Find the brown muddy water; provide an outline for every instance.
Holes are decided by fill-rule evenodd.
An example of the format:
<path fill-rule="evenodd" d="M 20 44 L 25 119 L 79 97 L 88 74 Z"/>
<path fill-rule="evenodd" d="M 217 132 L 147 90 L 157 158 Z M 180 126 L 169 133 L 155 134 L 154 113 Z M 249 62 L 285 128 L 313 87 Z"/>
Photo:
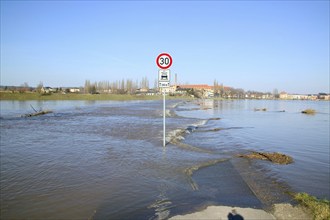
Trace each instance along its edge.
<path fill-rule="evenodd" d="M 1 219 L 165 219 L 171 216 L 194 211 L 208 205 L 229 205 L 245 207 L 268 208 L 274 202 L 292 202 L 286 191 L 303 191 L 322 198 L 329 198 L 329 102 L 289 101 L 215 101 L 206 100 L 193 102 L 177 101 L 167 101 L 167 148 L 162 148 L 162 101 L 136 101 L 124 102 L 102 101 L 1 101 L 0 164 Z M 272 164 L 265 161 L 252 161 L 234 156 L 251 150 L 284 153 L 293 157 L 294 163 L 287 165 Z M 33 112 L 30 105 L 37 109 L 53 110 L 53 113 L 36 117 L 23 118 L 19 115 Z M 318 113 L 314 115 L 306 115 L 299 113 L 306 108 L 314 108 Z M 266 112 L 255 112 L 254 108 L 267 108 Z"/>

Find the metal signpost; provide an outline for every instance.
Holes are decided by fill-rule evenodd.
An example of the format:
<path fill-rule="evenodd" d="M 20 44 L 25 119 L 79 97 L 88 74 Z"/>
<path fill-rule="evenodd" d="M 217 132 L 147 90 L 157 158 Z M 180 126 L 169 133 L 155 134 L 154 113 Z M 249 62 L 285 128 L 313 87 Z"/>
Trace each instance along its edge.
<path fill-rule="evenodd" d="M 160 68 L 158 72 L 158 82 L 159 88 L 166 88 L 170 87 L 170 70 L 168 69 L 172 64 L 172 58 L 169 54 L 165 53 L 160 53 L 162 54 L 159 54 L 156 60 L 157 66 Z M 166 114 L 165 93 L 165 90 L 163 90 L 163 147 L 165 147 L 166 143 L 166 134 L 165 136 L 166 130 L 165 122 Z"/>

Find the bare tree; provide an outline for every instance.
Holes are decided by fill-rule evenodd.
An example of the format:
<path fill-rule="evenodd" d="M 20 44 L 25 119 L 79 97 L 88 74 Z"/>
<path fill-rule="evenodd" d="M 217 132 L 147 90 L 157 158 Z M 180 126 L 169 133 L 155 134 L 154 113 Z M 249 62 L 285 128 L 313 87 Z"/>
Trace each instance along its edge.
<path fill-rule="evenodd" d="M 28 91 L 29 90 L 29 86 L 27 82 L 24 82 L 20 87 L 19 91 L 20 93 L 24 93 Z"/>
<path fill-rule="evenodd" d="M 84 91 L 86 93 L 90 93 L 91 91 L 91 85 L 90 80 L 86 80 L 85 82 Z"/>
<path fill-rule="evenodd" d="M 276 87 L 273 91 L 273 94 L 274 98 L 279 98 L 279 93 L 277 88 Z"/>
<path fill-rule="evenodd" d="M 97 83 L 96 82 L 92 84 L 91 83 L 90 90 L 91 95 L 92 94 L 96 94 L 97 92 Z"/>
<path fill-rule="evenodd" d="M 219 96 L 220 94 L 220 88 L 217 80 L 215 78 L 214 82 L 213 91 L 215 96 Z"/>
<path fill-rule="evenodd" d="M 154 81 L 154 85 L 153 89 L 156 90 L 158 89 L 158 80 L 156 78 Z"/>
<path fill-rule="evenodd" d="M 43 87 L 43 82 L 40 81 L 36 88 L 36 91 L 39 93 L 41 93 L 41 91 Z"/>

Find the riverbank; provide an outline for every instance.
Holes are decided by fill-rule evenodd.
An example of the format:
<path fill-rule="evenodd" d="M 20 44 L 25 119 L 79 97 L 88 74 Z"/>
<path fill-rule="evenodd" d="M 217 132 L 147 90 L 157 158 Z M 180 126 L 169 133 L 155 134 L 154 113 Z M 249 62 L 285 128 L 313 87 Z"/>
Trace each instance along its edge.
<path fill-rule="evenodd" d="M 0 100 L 15 100 L 19 101 L 36 100 L 40 100 L 44 101 L 49 100 L 92 100 L 90 101 L 105 100 L 125 101 L 134 100 L 157 100 L 162 99 L 162 96 L 160 95 L 149 96 L 145 95 L 139 95 L 117 94 L 84 94 L 66 93 L 68 94 L 55 93 L 47 95 L 42 95 L 38 93 L 18 93 L 0 92 Z M 189 99 L 189 97 L 177 96 L 179 97 L 167 96 L 166 99 Z"/>
<path fill-rule="evenodd" d="M 15 100 L 19 101 L 36 100 L 40 100 L 44 101 L 49 100 L 92 100 L 90 101 L 105 100 L 125 101 L 130 100 L 157 100 L 162 98 L 162 95 L 145 95 L 113 94 L 85 94 L 69 93 L 63 94 L 61 93 L 41 94 L 34 92 L 27 92 L 23 93 L 15 92 L 8 92 L 0 91 L 0 100 Z M 207 98 L 215 101 L 221 101 L 225 100 L 229 101 L 240 100 L 242 99 L 237 99 L 217 97 Z M 187 99 L 189 100 L 194 98 L 190 96 L 165 96 L 169 99 Z M 248 100 L 275 100 L 280 101 L 282 100 L 289 101 L 284 99 L 245 99 Z M 323 100 L 318 99 L 314 100 L 308 100 L 311 101 L 330 101 L 328 100 Z M 300 100 L 294 100 L 297 101 L 302 101 Z M 307 99 L 303 101 L 308 101 Z"/>

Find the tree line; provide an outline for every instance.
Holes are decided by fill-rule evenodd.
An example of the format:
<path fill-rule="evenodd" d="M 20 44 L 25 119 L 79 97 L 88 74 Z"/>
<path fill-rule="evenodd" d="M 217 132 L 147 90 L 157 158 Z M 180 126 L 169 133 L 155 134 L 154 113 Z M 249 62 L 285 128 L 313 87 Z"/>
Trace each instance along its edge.
<path fill-rule="evenodd" d="M 103 93 L 125 94 L 135 94 L 138 89 L 146 91 L 150 90 L 149 81 L 147 77 L 143 77 L 141 81 L 137 80 L 126 79 L 118 80 L 112 82 L 108 81 L 101 81 L 92 83 L 90 80 L 86 80 L 84 86 L 84 93 L 88 93 L 92 94 Z M 155 81 L 153 89 L 157 89 L 157 81 Z"/>
<path fill-rule="evenodd" d="M 89 94 L 111 93 L 116 94 L 133 94 L 141 92 L 148 92 L 150 88 L 157 92 L 158 88 L 158 80 L 156 79 L 154 80 L 153 87 L 150 87 L 150 82 L 147 77 L 143 77 L 140 81 L 138 80 L 125 79 L 113 81 L 106 81 L 92 82 L 89 80 L 85 80 L 84 86 L 79 87 L 80 90 L 74 92 Z M 260 98 L 264 97 L 271 98 L 279 98 L 279 94 L 277 89 L 274 89 L 272 93 L 271 92 L 245 91 L 240 88 L 227 87 L 220 83 L 215 79 L 213 83 L 213 91 L 214 97 L 231 98 Z M 21 93 L 35 91 L 42 94 L 42 89 L 44 86 L 42 82 L 39 83 L 36 88 L 30 87 L 26 82 L 17 87 L 13 86 L 2 86 L 1 89 L 6 91 L 7 90 L 14 92 L 17 91 Z M 186 94 L 197 96 L 195 97 L 203 96 L 200 90 L 188 89 Z M 53 88 L 51 92 L 71 92 L 69 88 Z"/>

